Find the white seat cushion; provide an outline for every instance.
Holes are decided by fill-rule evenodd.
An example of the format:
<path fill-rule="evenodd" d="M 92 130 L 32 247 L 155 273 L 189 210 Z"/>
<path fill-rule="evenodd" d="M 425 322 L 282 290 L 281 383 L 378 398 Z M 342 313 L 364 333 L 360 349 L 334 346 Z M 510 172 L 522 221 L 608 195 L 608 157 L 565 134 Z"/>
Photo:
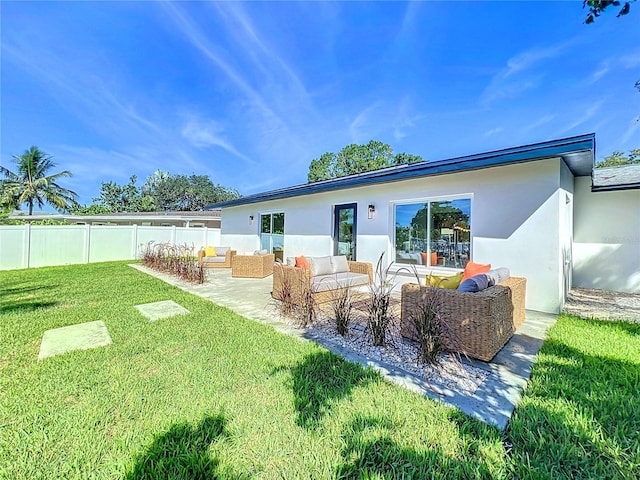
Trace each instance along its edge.
<path fill-rule="evenodd" d="M 342 273 L 316 276 L 312 277 L 312 284 L 311 288 L 312 292 L 320 292 L 361 285 L 365 285 L 369 283 L 369 276 L 366 274 L 344 272 Z"/>

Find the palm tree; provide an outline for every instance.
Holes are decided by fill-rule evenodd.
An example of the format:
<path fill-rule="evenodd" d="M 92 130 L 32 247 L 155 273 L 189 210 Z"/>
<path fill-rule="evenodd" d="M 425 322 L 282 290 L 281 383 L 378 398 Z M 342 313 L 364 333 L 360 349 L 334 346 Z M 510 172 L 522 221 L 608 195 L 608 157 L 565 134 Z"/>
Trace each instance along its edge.
<path fill-rule="evenodd" d="M 57 182 L 60 177 L 72 177 L 71 172 L 65 170 L 55 174 L 47 175 L 50 170 L 56 166 L 49 155 L 39 150 L 35 145 L 20 155 L 14 155 L 13 158 L 18 168 L 15 173 L 0 165 L 0 173 L 4 178 L 0 183 L 0 207 L 4 210 L 17 209 L 25 202 L 29 208 L 29 215 L 32 215 L 34 205 L 42 208 L 45 202 L 53 206 L 59 211 L 66 211 L 78 205 L 76 193 L 60 186 Z"/>

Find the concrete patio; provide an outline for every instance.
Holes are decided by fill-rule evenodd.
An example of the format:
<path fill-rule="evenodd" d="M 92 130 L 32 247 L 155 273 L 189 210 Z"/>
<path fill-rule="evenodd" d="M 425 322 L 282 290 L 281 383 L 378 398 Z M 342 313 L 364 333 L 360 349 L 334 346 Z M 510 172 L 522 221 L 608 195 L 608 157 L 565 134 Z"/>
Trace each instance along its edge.
<path fill-rule="evenodd" d="M 471 416 L 504 429 L 530 377 L 532 364 L 549 328 L 556 320 L 557 316 L 528 310 L 524 324 L 490 363 L 463 359 L 463 361 L 488 372 L 488 377 L 471 396 L 459 394 L 443 385 L 429 384 L 423 379 L 400 368 L 356 354 L 322 338 L 311 337 L 304 329 L 293 327 L 280 317 L 271 298 L 272 276 L 260 279 L 252 278 L 232 278 L 230 269 L 208 269 L 207 280 L 203 285 L 190 284 L 139 265 L 130 266 L 158 278 L 177 287 L 225 307 L 245 317 L 271 326 L 281 332 L 306 340 L 315 341 L 349 360 L 378 370 L 386 379 L 412 390 L 454 406 Z"/>

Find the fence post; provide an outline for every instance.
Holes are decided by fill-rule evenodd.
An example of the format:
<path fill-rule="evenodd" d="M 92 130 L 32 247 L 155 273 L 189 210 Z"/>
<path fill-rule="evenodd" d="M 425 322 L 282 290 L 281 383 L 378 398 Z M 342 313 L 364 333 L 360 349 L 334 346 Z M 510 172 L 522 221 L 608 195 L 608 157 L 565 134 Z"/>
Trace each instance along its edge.
<path fill-rule="evenodd" d="M 138 234 L 138 228 L 137 224 L 133 224 L 132 237 L 132 259 L 136 260 L 137 258 L 138 260 L 138 250 L 137 248 L 138 244 L 137 240 Z"/>
<path fill-rule="evenodd" d="M 85 223 L 85 239 L 84 246 L 85 252 L 84 256 L 85 260 L 85 263 L 89 264 L 91 259 L 90 257 L 91 235 L 91 225 L 87 223 L 86 225 Z"/>
<path fill-rule="evenodd" d="M 22 263 L 23 268 L 30 268 L 31 244 L 31 224 L 27 222 L 24 226 L 24 232 L 23 236 L 25 244 L 25 249 L 24 247 Z"/>
<path fill-rule="evenodd" d="M 176 245 L 176 227 L 177 226 L 173 225 L 171 227 L 171 243 L 174 245 Z"/>

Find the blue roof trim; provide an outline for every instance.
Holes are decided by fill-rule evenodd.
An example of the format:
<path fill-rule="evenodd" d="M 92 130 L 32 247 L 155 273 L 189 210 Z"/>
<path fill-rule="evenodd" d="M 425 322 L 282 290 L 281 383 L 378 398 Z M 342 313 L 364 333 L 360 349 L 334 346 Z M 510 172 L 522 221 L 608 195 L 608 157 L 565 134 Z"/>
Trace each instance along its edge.
<path fill-rule="evenodd" d="M 557 157 L 561 157 L 575 176 L 591 176 L 595 155 L 595 133 L 583 135 L 495 151 L 436 161 L 427 161 L 406 165 L 396 166 L 340 178 L 290 187 L 247 196 L 232 200 L 209 205 L 204 209 L 211 209 L 242 205 L 336 190 L 373 184 L 397 181 L 426 176 L 432 176 L 480 169 Z"/>

